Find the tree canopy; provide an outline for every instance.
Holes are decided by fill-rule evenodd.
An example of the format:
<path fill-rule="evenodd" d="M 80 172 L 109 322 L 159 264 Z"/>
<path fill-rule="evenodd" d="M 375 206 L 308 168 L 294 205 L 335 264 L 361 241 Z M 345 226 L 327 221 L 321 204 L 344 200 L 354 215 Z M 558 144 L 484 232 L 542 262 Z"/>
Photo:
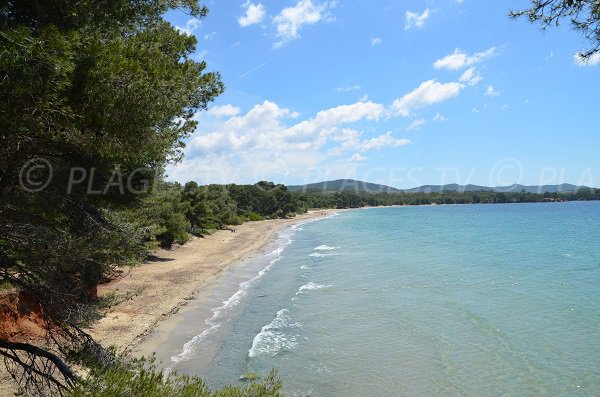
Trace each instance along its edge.
<path fill-rule="evenodd" d="M 166 163 L 180 158 L 184 140 L 195 128 L 194 113 L 205 108 L 224 88 L 218 73 L 207 71 L 207 64 L 191 59 L 197 43 L 194 36 L 183 34 L 162 18 L 170 8 L 180 8 L 200 19 L 208 12 L 194 0 L 18 0 L 2 0 L 0 4 L 0 282 L 7 283 L 40 305 L 52 339 L 53 353 L 39 347 L 0 339 L 0 353 L 11 362 L 23 389 L 37 390 L 41 384 L 36 375 L 47 374 L 45 385 L 58 395 L 73 381 L 71 373 L 56 365 L 58 357 L 80 363 L 84 353 L 102 362 L 110 356 L 80 328 L 96 316 L 95 286 L 118 266 L 137 263 L 145 255 L 144 232 L 127 218 L 125 210 L 143 203 L 149 208 L 157 208 L 162 196 L 157 193 L 154 204 L 147 196 Z M 187 220 L 182 216 L 166 220 L 156 234 Z M 163 195 L 176 194 L 167 189 L 159 189 Z"/>
<path fill-rule="evenodd" d="M 558 26 L 564 20 L 568 20 L 571 24 L 573 29 L 582 34 L 585 39 L 589 42 L 589 47 L 577 54 L 583 63 L 587 61 L 592 57 L 600 52 L 600 2 L 597 0 L 532 0 L 530 8 L 510 12 L 510 16 L 514 18 L 525 17 L 532 23 L 540 23 L 544 29 L 553 26 Z"/>

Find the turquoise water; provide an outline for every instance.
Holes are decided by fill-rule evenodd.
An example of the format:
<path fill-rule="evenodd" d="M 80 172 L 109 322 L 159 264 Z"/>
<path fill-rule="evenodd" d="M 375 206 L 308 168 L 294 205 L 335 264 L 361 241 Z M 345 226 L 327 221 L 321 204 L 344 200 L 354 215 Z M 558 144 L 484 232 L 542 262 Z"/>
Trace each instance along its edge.
<path fill-rule="evenodd" d="M 216 305 L 210 320 L 186 319 L 199 337 L 174 349 L 172 369 L 202 376 L 212 388 L 233 383 L 246 371 L 264 374 L 276 367 L 283 379 L 287 396 L 600 396 L 600 202 L 443 206 L 382 208 L 343 212 L 336 216 L 285 230 L 272 248 L 246 265 L 245 280 L 232 298 Z"/>

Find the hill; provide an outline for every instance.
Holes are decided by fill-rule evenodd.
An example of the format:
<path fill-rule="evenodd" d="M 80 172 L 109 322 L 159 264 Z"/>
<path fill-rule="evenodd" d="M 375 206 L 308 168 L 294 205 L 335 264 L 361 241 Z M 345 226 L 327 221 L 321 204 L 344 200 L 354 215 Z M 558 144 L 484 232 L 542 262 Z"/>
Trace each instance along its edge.
<path fill-rule="evenodd" d="M 347 192 L 354 192 L 358 193 L 362 192 L 373 193 L 380 193 L 387 192 L 385 193 L 401 192 L 401 190 L 389 186 L 350 179 L 340 179 L 338 180 L 320 182 L 304 185 L 292 185 L 287 187 L 289 192 L 308 192 L 306 191 L 315 192 L 330 193 L 346 191 Z"/>
<path fill-rule="evenodd" d="M 465 185 L 454 184 L 438 185 L 425 185 L 409 189 L 398 189 L 390 186 L 349 179 L 337 179 L 339 180 L 326 181 L 303 185 L 291 185 L 287 187 L 289 192 L 320 192 L 325 193 L 344 192 L 389 193 L 398 193 L 402 192 L 411 193 L 437 193 L 445 191 L 470 192 L 479 191 L 510 192 L 521 192 L 541 194 L 545 193 L 566 192 L 573 192 L 587 187 L 570 184 L 546 185 L 527 185 L 515 184 L 507 186 L 490 187 L 486 186 L 469 184 Z"/>

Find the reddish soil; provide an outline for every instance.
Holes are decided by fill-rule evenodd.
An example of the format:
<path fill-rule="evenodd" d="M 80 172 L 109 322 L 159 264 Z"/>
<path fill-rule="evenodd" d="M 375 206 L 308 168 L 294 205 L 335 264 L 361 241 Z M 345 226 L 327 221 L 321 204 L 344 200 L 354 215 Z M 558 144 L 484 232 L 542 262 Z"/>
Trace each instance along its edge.
<path fill-rule="evenodd" d="M 20 294 L 13 291 L 5 291 L 0 293 L 0 339 L 15 341 L 26 342 L 43 338 L 46 333 L 42 310 L 41 306 L 37 303 L 33 297 L 25 294 Z"/>

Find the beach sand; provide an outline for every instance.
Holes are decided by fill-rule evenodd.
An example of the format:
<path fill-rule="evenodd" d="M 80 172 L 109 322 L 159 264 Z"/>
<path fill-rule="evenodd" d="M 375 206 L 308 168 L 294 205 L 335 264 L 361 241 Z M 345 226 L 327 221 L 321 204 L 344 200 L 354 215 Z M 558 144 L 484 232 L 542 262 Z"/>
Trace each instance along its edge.
<path fill-rule="evenodd" d="M 288 219 L 281 219 L 250 222 L 234 227 L 237 232 L 222 230 L 204 238 L 194 238 L 186 244 L 174 250 L 161 250 L 155 253 L 153 259 L 138 267 L 133 268 L 125 277 L 99 287 L 99 296 L 105 296 L 110 293 L 123 294 L 136 294 L 128 300 L 113 307 L 106 316 L 98 321 L 88 330 L 94 338 L 106 346 L 113 345 L 119 348 L 149 354 L 160 341 L 160 335 L 151 335 L 160 323 L 170 318 L 190 301 L 198 302 L 207 291 L 218 284 L 220 274 L 230 265 L 244 259 L 262 248 L 273 240 L 279 230 L 286 226 L 322 216 L 325 211 L 317 210 Z M 145 340 L 143 349 L 133 349 Z"/>
<path fill-rule="evenodd" d="M 184 245 L 172 250 L 160 250 L 153 255 L 152 259 L 141 265 L 127 270 L 124 277 L 98 287 L 98 296 L 134 294 L 131 298 L 112 307 L 107 314 L 87 330 L 94 338 L 105 346 L 113 346 L 133 352 L 136 356 L 152 354 L 154 350 L 168 334 L 164 331 L 177 326 L 177 320 L 173 315 L 190 302 L 201 303 L 204 296 L 219 283 L 219 277 L 227 267 L 252 255 L 270 243 L 282 228 L 338 211 L 315 210 L 289 219 L 280 219 L 249 222 L 233 227 L 237 232 L 222 230 L 202 238 L 194 238 Z M 0 366 L 0 397 L 14 395 L 15 389 L 3 366 Z M 164 332 L 154 332 L 158 327 Z"/>

